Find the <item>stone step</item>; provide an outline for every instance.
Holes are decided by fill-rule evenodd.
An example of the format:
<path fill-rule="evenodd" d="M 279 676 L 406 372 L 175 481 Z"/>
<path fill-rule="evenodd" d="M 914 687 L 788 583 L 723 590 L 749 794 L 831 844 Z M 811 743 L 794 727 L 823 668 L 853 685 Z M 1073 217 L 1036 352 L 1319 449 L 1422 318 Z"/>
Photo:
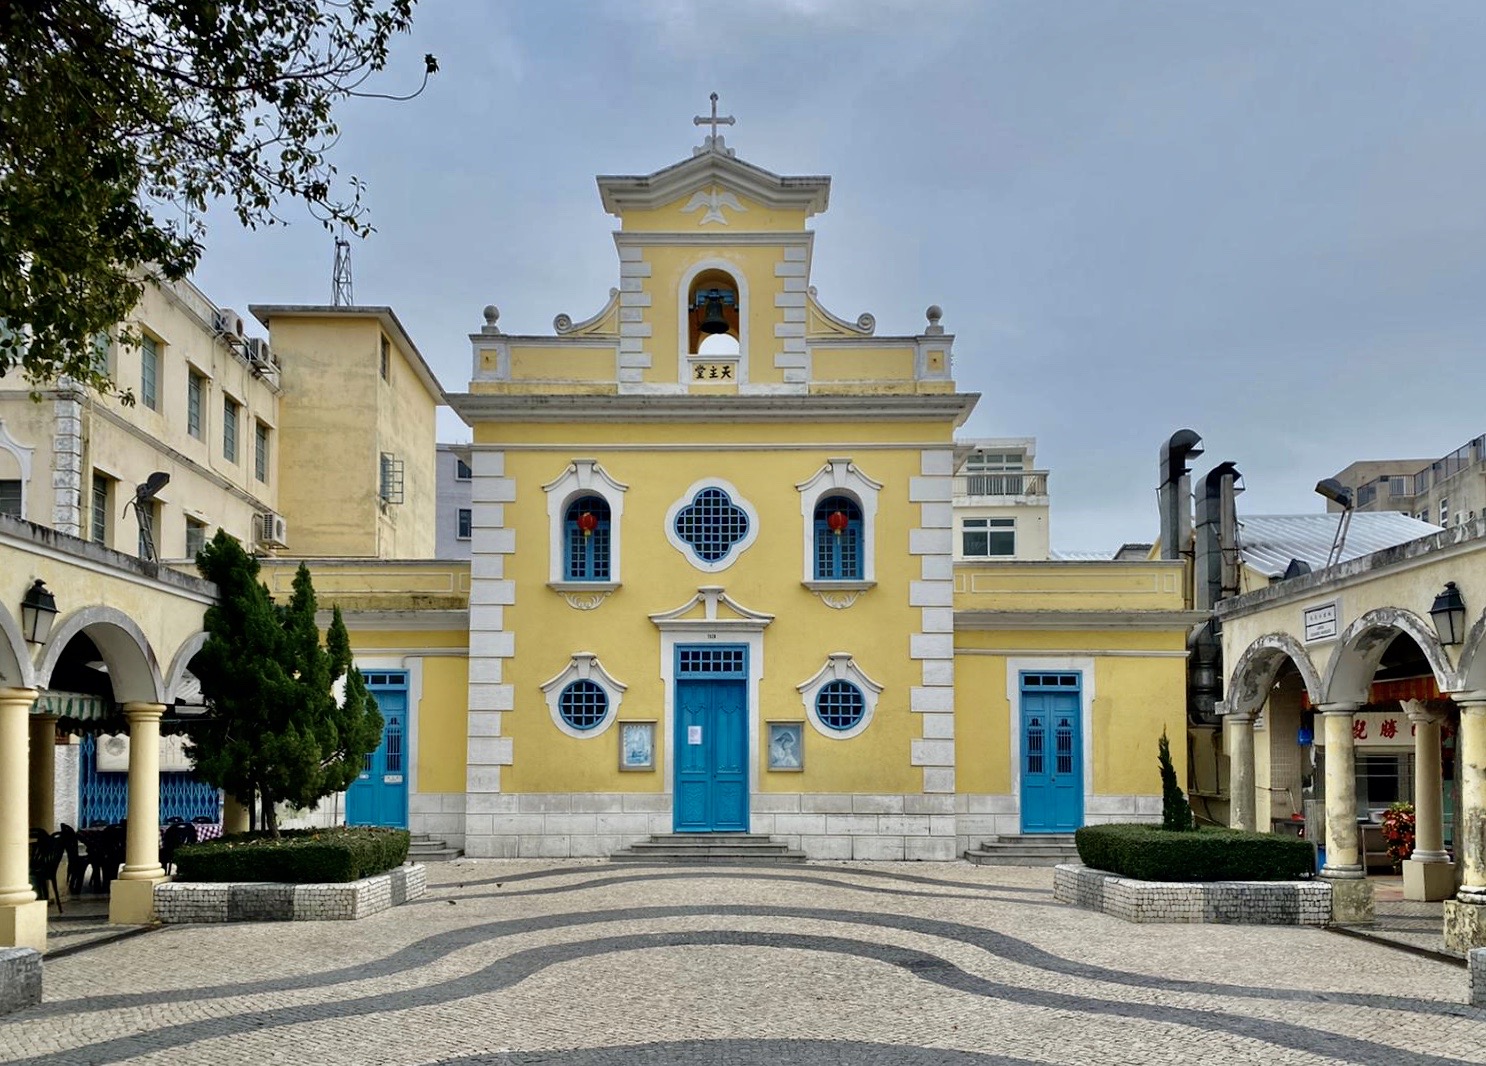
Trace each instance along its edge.
<path fill-rule="evenodd" d="M 968 862 L 977 865 L 1024 867 L 1051 867 L 1078 860 L 1076 853 L 1051 855 L 1025 854 L 1006 851 L 985 851 L 978 848 L 965 851 L 964 857 Z"/>
<path fill-rule="evenodd" d="M 462 856 L 462 850 L 449 847 L 444 839 L 433 838 L 430 834 L 417 834 L 412 837 L 408 852 L 408 858 L 415 861 L 426 862 L 448 861 Z"/>
<path fill-rule="evenodd" d="M 611 856 L 613 861 L 654 861 L 740 863 L 794 863 L 806 861 L 804 854 L 762 834 L 732 833 L 709 833 L 705 834 L 658 834 L 645 841 L 639 841 Z"/>
<path fill-rule="evenodd" d="M 979 865 L 1022 866 L 1053 866 L 1077 860 L 1078 855 L 1073 834 L 1024 834 L 992 836 L 983 841 L 980 848 L 967 850 L 965 856 L 967 861 Z"/>

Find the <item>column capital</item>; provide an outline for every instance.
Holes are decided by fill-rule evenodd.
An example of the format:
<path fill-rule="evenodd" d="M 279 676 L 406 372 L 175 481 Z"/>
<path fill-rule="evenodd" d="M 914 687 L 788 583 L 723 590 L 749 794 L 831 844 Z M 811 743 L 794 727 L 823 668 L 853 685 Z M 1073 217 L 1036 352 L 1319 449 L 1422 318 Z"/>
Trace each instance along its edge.
<path fill-rule="evenodd" d="M 140 721 L 159 720 L 163 715 L 166 709 L 166 705 L 158 703 L 131 701 L 122 705 L 127 720 L 131 722 Z"/>
<path fill-rule="evenodd" d="M 1328 715 L 1342 715 L 1353 716 L 1362 705 L 1358 702 L 1340 701 L 1315 705 L 1314 710 L 1320 713 Z"/>
<path fill-rule="evenodd" d="M 1486 714 L 1486 690 L 1473 690 L 1469 691 L 1455 692 L 1448 693 L 1449 698 L 1460 705 L 1462 713 Z"/>
<path fill-rule="evenodd" d="M 20 703 L 33 704 L 39 696 L 39 690 L 27 688 L 0 688 L 0 703 Z"/>
<path fill-rule="evenodd" d="M 1443 719 L 1443 714 L 1433 710 L 1422 700 L 1412 699 L 1400 701 L 1401 707 L 1410 721 L 1417 725 L 1430 725 L 1439 724 Z"/>
<path fill-rule="evenodd" d="M 1251 708 L 1247 709 L 1229 709 L 1221 715 L 1223 721 L 1241 725 L 1252 724 L 1258 715 L 1258 708 Z"/>

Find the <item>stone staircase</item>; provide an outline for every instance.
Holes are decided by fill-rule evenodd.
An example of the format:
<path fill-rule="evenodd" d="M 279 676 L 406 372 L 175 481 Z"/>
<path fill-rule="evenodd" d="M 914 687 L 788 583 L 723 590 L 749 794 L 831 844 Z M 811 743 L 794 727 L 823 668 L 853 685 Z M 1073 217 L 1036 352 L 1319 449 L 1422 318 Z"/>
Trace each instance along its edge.
<path fill-rule="evenodd" d="M 980 848 L 966 851 L 965 857 L 969 862 L 980 865 L 1019 866 L 1050 866 L 1079 861 L 1073 834 L 1033 834 L 1029 835 L 1005 835 L 986 838 Z"/>
<path fill-rule="evenodd" d="M 800 863 L 805 861 L 805 854 L 765 835 L 741 833 L 654 834 L 648 841 L 640 841 L 612 855 L 611 862 L 657 862 L 733 864 L 754 865 Z"/>
<path fill-rule="evenodd" d="M 445 840 L 432 837 L 428 834 L 412 834 L 408 855 L 408 861 L 422 863 L 448 861 L 461 856 L 462 850 L 449 847 Z"/>

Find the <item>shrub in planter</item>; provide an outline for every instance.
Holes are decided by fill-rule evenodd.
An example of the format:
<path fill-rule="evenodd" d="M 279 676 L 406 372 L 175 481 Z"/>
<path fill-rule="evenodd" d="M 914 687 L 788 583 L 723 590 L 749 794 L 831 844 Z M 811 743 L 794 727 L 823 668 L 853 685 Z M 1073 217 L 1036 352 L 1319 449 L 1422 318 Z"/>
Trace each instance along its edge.
<path fill-rule="evenodd" d="M 174 854 L 179 880 L 211 882 L 260 881 L 294 883 L 351 882 L 398 867 L 406 860 L 411 835 L 405 830 L 369 827 L 283 831 L 276 840 L 266 833 L 247 833 L 180 847 Z"/>
<path fill-rule="evenodd" d="M 1290 880 L 1310 877 L 1313 873 L 1312 849 L 1308 842 L 1290 837 L 1209 827 L 1187 832 L 1174 832 L 1144 823 L 1088 826 L 1077 830 L 1075 840 L 1081 861 L 1089 867 L 1140 880 L 1183 882 L 1234 880 Z"/>
<path fill-rule="evenodd" d="M 1415 810 L 1411 803 L 1401 802 L 1392 804 L 1382 816 L 1382 834 L 1387 844 L 1387 850 L 1390 857 L 1396 865 L 1410 858 L 1415 846 Z"/>

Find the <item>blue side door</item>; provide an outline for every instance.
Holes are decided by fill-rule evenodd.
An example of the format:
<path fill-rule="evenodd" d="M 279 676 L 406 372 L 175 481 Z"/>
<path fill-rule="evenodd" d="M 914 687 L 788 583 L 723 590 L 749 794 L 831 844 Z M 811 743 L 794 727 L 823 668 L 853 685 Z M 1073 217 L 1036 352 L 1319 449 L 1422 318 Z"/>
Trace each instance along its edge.
<path fill-rule="evenodd" d="M 1052 674 L 1023 674 L 1020 699 L 1021 743 L 1021 818 L 1023 833 L 1070 833 L 1083 824 L 1080 675 L 1076 673 Z"/>
<path fill-rule="evenodd" d="M 364 675 L 369 691 L 376 700 L 384 721 L 382 739 L 377 749 L 364 758 L 362 771 L 346 792 L 346 822 L 351 825 L 374 825 L 405 828 L 407 824 L 406 720 L 408 699 L 406 673 L 371 672 Z"/>
<path fill-rule="evenodd" d="M 673 748 L 675 755 L 675 803 L 674 826 L 676 832 L 735 832 L 748 830 L 748 756 L 746 648 L 679 649 L 678 657 L 681 667 L 676 683 Z"/>

